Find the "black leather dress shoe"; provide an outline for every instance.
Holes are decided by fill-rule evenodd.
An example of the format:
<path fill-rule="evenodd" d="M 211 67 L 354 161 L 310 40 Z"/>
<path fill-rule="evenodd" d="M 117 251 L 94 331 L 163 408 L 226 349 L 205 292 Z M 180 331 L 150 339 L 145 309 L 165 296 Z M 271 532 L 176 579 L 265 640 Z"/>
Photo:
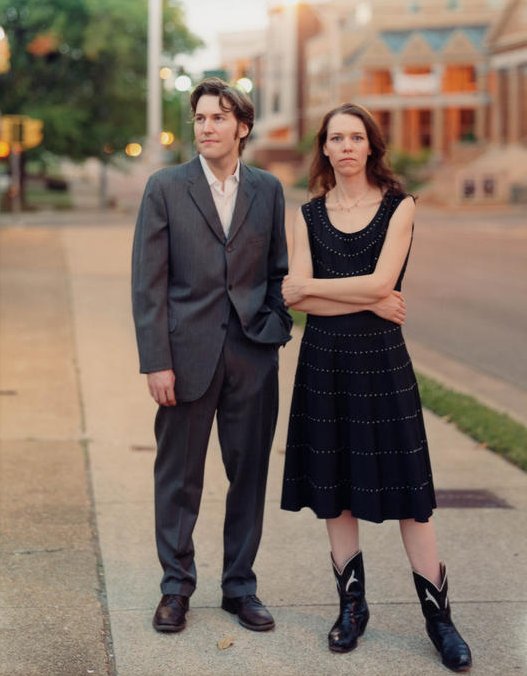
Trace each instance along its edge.
<path fill-rule="evenodd" d="M 256 595 L 247 595 L 238 597 L 223 597 L 221 608 L 238 616 L 239 623 L 245 628 L 256 631 L 267 631 L 272 629 L 276 626 L 273 617 Z"/>
<path fill-rule="evenodd" d="M 160 632 L 178 632 L 184 629 L 186 625 L 186 620 L 185 616 L 189 606 L 189 598 L 184 596 L 172 594 L 167 594 L 162 596 L 161 600 L 157 608 L 153 618 L 153 627 Z"/>

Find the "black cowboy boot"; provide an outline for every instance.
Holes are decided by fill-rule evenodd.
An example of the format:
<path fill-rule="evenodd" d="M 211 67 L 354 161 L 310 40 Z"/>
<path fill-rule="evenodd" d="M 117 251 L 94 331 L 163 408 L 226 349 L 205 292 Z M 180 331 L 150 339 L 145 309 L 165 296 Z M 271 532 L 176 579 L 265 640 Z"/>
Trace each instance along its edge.
<path fill-rule="evenodd" d="M 338 568 L 332 556 L 332 562 L 340 599 L 340 615 L 328 634 L 329 650 L 336 652 L 348 652 L 356 648 L 358 637 L 364 633 L 369 617 L 369 612 L 365 597 L 365 586 L 362 554 L 359 550 L 345 565 L 341 573 Z"/>
<path fill-rule="evenodd" d="M 450 608 L 447 594 L 448 586 L 445 564 L 440 563 L 441 585 L 439 589 L 427 579 L 414 571 L 413 575 L 416 588 L 426 622 L 426 630 L 432 642 L 441 655 L 443 664 L 452 671 L 461 672 L 466 671 L 471 668 L 472 661 L 470 648 L 462 638 L 451 620 Z"/>

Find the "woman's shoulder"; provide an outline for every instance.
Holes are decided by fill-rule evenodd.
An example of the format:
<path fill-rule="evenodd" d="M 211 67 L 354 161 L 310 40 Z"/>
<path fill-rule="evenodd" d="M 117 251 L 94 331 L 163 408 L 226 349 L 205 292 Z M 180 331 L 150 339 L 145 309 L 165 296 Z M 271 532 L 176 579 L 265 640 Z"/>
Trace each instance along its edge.
<path fill-rule="evenodd" d="M 384 200 L 384 218 L 382 219 L 386 227 L 391 223 L 397 221 L 397 222 L 413 224 L 415 216 L 415 211 L 416 207 L 415 203 L 416 197 L 412 194 L 401 191 L 390 193 L 385 193 Z"/>
<path fill-rule="evenodd" d="M 323 208 L 324 196 L 314 196 L 306 202 L 301 205 L 299 209 L 299 214 L 301 214 L 302 219 L 309 230 L 316 229 L 321 226 L 323 219 Z"/>
<path fill-rule="evenodd" d="M 415 201 L 418 197 L 412 193 L 408 192 L 403 189 L 391 188 L 387 188 L 383 194 L 385 198 L 390 198 L 399 202 L 400 202 L 409 197 L 411 197 Z"/>
<path fill-rule="evenodd" d="M 301 205 L 300 209 L 304 215 L 311 214 L 320 209 L 322 203 L 324 199 L 324 196 L 317 195 L 319 196 L 314 196 L 309 199 L 309 201 L 305 202 Z"/>
<path fill-rule="evenodd" d="M 402 203 L 410 205 L 414 209 L 417 198 L 415 194 L 402 190 L 398 190 L 388 189 L 383 196 L 383 200 L 392 214 Z"/>

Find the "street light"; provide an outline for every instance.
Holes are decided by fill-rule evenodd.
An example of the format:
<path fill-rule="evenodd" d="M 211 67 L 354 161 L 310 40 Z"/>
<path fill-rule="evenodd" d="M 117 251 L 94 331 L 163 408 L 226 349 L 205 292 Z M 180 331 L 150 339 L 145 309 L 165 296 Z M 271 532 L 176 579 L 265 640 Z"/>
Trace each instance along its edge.
<path fill-rule="evenodd" d="M 187 92 L 191 89 L 192 85 L 192 80 L 188 75 L 184 74 L 180 74 L 175 80 L 174 87 L 179 92 Z"/>
<path fill-rule="evenodd" d="M 244 92 L 248 94 L 253 90 L 253 83 L 251 79 L 247 77 L 241 77 L 243 78 L 239 78 L 236 82 L 236 86 Z"/>
<path fill-rule="evenodd" d="M 162 45 L 162 0 L 148 0 L 148 44 L 147 61 L 148 83 L 147 124 L 148 149 L 152 164 L 161 164 L 161 147 L 159 143 L 159 135 L 162 129 L 161 87 L 160 66 L 160 57 Z"/>
<path fill-rule="evenodd" d="M 125 154 L 130 157 L 138 157 L 143 153 L 143 149 L 140 143 L 135 142 L 131 142 L 126 145 L 125 150 Z"/>
<path fill-rule="evenodd" d="M 169 131 L 162 131 L 160 137 L 160 141 L 162 145 L 166 147 L 171 146 L 174 142 L 175 138 L 173 133 Z"/>
<path fill-rule="evenodd" d="M 192 89 L 192 82 L 191 77 L 184 73 L 180 73 L 175 79 L 174 86 L 175 90 L 179 93 L 178 102 L 179 100 L 179 149 L 180 161 L 186 161 L 190 155 L 190 139 L 187 139 L 185 118 L 188 110 L 188 98 L 187 93 Z"/>

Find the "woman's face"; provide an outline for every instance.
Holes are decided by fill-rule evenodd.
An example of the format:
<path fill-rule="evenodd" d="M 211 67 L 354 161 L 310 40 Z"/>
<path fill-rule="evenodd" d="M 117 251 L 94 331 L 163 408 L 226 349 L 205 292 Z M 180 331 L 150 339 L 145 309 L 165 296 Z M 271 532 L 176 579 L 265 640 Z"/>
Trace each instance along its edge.
<path fill-rule="evenodd" d="M 362 120 L 356 116 L 339 112 L 331 118 L 328 125 L 327 138 L 323 148 L 324 155 L 326 155 L 335 172 L 343 176 L 351 176 L 365 173 L 368 156 L 372 154 L 365 126 Z"/>

